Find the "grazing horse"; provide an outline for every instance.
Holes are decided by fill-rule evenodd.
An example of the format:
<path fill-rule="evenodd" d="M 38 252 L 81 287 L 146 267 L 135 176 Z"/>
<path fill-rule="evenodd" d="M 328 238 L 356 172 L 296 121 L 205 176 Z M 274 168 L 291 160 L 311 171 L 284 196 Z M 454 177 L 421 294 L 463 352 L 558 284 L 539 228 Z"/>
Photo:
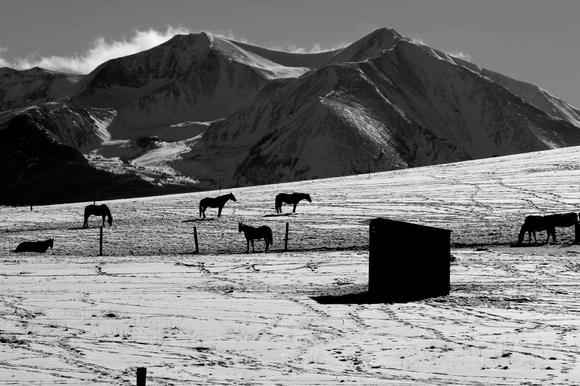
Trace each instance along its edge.
<path fill-rule="evenodd" d="M 113 219 L 110 210 L 107 205 L 104 204 L 100 205 L 89 205 L 85 207 L 84 214 L 84 219 L 83 228 L 88 228 L 88 219 L 91 215 L 102 216 L 102 224 L 104 227 L 105 221 L 105 217 L 107 217 L 107 220 L 110 226 L 112 226 Z"/>
<path fill-rule="evenodd" d="M 569 227 L 578 224 L 578 215 L 573 212 L 568 213 L 548 215 L 544 216 L 527 216 L 521 228 L 518 238 L 518 245 L 522 242 L 526 231 L 528 234 L 528 243 L 530 243 L 532 234 L 533 234 L 535 242 L 537 242 L 535 231 L 547 230 L 547 238 L 546 243 L 549 242 L 550 236 L 552 236 L 552 241 L 556 243 L 556 234 L 555 227 Z"/>
<path fill-rule="evenodd" d="M 20 252 L 34 252 L 45 253 L 48 248 L 53 248 L 54 239 L 48 239 L 43 241 L 26 241 L 19 244 L 13 252 L 17 253 Z"/>
<path fill-rule="evenodd" d="M 257 228 L 251 226 L 245 225 L 240 222 L 238 228 L 239 232 L 243 232 L 247 242 L 247 249 L 246 253 L 250 252 L 249 251 L 249 246 L 251 241 L 252 247 L 252 251 L 255 252 L 254 245 L 254 239 L 264 239 L 265 243 L 265 252 L 268 252 L 269 245 L 273 244 L 273 237 L 271 228 L 267 226 L 261 226 Z"/>
<path fill-rule="evenodd" d="M 213 198 L 209 198 L 207 197 L 202 199 L 199 204 L 200 217 L 206 218 L 205 213 L 206 208 L 210 207 L 213 208 L 218 208 L 218 217 L 220 217 L 223 208 L 225 204 L 228 200 L 237 201 L 233 194 L 229 192 L 229 194 Z"/>
<path fill-rule="evenodd" d="M 528 243 L 531 243 L 531 237 L 533 233 L 533 235 L 535 244 L 537 241 L 536 236 L 536 232 L 546 230 L 547 232 L 547 237 L 546 244 L 549 240 L 551 235 L 554 242 L 555 240 L 555 227 L 551 224 L 545 220 L 544 216 L 533 216 L 526 216 L 524 223 L 521 228 L 518 238 L 518 244 L 521 244 L 526 232 L 528 233 Z"/>
<path fill-rule="evenodd" d="M 289 194 L 285 193 L 281 193 L 276 196 L 275 201 L 275 205 L 276 213 L 282 213 L 282 204 L 284 203 L 289 204 L 293 204 L 293 213 L 295 213 L 298 202 L 305 199 L 309 202 L 312 202 L 311 198 L 309 194 L 301 193 L 295 193 Z"/>

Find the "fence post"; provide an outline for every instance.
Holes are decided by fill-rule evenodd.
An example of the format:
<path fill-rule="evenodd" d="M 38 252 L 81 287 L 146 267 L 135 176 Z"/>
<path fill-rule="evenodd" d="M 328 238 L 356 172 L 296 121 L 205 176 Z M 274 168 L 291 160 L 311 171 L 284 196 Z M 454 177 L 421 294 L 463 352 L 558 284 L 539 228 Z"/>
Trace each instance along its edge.
<path fill-rule="evenodd" d="M 198 244 L 198 239 L 197 230 L 195 226 L 194 227 L 194 233 L 195 249 L 195 253 L 197 254 L 199 253 Z"/>
<path fill-rule="evenodd" d="M 288 247 L 288 242 L 289 236 L 288 238 L 289 232 L 289 224 L 287 221 L 286 223 L 285 237 L 284 242 L 284 251 L 287 251 Z"/>
<path fill-rule="evenodd" d="M 136 385 L 139 386 L 146 386 L 146 377 L 147 369 L 144 367 L 138 367 L 136 372 L 137 380 Z"/>
<path fill-rule="evenodd" d="M 99 245 L 100 245 L 99 251 L 99 255 L 102 256 L 103 254 L 103 226 L 100 226 L 100 241 Z"/>

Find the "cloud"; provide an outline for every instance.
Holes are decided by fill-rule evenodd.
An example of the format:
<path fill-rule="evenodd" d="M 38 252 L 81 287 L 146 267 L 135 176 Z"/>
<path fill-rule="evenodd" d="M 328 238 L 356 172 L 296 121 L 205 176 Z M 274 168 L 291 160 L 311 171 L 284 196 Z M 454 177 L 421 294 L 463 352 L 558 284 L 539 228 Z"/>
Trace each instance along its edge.
<path fill-rule="evenodd" d="M 6 47 L 0 47 L 0 67 L 9 67 L 9 62 L 2 57 L 1 54 L 7 51 L 9 49 Z"/>
<path fill-rule="evenodd" d="M 30 54 L 25 57 L 10 59 L 5 58 L 3 54 L 9 50 L 5 47 L 0 47 L 0 67 L 10 67 L 18 69 L 28 69 L 34 67 L 39 67 L 51 70 L 69 73 L 82 74 L 88 73 L 101 64 L 111 59 L 129 55 L 146 50 L 163 43 L 178 34 L 196 33 L 201 31 L 193 31 L 183 27 L 176 27 L 168 26 L 165 31 L 158 31 L 154 29 L 140 30 L 135 30 L 129 38 L 118 40 L 108 40 L 103 37 L 96 38 L 89 49 L 84 52 L 70 56 L 43 56 L 36 54 Z M 290 44 L 285 47 L 271 47 L 271 49 L 287 51 L 297 53 L 316 53 L 345 47 L 348 43 L 341 43 L 329 48 L 322 48 L 319 44 L 315 44 L 310 50 Z M 230 30 L 224 31 L 208 32 L 212 35 L 249 44 L 255 44 L 242 37 L 236 35 Z"/>
<path fill-rule="evenodd" d="M 453 51 L 451 52 L 446 52 L 448 55 L 453 57 L 467 61 L 471 61 L 472 58 L 470 54 L 460 51 Z"/>
<path fill-rule="evenodd" d="M 427 45 L 426 41 L 419 35 L 418 34 L 414 34 L 410 36 L 409 39 L 414 43 L 422 45 Z"/>
<path fill-rule="evenodd" d="M 158 31 L 153 29 L 143 30 L 135 30 L 132 35 L 128 39 L 108 41 L 103 37 L 99 37 L 93 42 L 91 47 L 86 52 L 69 56 L 41 56 L 33 54 L 23 58 L 16 58 L 12 60 L 8 60 L 2 57 L 2 54 L 8 49 L 0 47 L 0 66 L 6 66 L 21 69 L 25 69 L 37 66 L 51 70 L 73 73 L 88 73 L 96 67 L 104 62 L 114 58 L 130 55 L 153 47 L 161 44 L 177 34 L 186 34 L 191 32 L 187 29 L 182 27 L 175 28 L 170 26 L 164 31 Z"/>

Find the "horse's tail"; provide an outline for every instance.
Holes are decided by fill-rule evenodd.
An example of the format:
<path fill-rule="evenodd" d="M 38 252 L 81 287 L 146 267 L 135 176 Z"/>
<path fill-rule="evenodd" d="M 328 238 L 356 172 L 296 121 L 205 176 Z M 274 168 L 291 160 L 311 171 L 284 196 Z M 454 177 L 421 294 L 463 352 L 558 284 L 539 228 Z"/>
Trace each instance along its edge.
<path fill-rule="evenodd" d="M 112 226 L 113 221 L 113 217 L 111 212 L 108 206 L 104 204 L 103 205 L 106 213 L 107 219 L 107 220 L 110 226 Z"/>
<path fill-rule="evenodd" d="M 267 237 L 270 245 L 273 245 L 273 234 L 271 228 L 268 227 L 267 232 Z"/>

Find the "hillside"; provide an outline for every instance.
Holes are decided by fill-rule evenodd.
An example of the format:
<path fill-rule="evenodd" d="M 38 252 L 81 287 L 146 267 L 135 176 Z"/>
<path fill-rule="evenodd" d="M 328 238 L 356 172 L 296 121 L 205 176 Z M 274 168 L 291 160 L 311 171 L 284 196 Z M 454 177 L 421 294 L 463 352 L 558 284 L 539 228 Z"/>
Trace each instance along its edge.
<path fill-rule="evenodd" d="M 104 228 L 104 256 L 98 256 L 99 219 L 92 217 L 88 229 L 80 229 L 84 203 L 27 208 L 0 207 L 0 257 L 4 263 L 0 284 L 0 340 L 6 357 L 0 369 L 0 379 L 16 379 L 15 383 L 104 384 L 134 383 L 136 363 L 147 368 L 148 384 L 228 384 L 243 383 L 476 385 L 489 384 L 574 384 L 580 374 L 578 355 L 580 281 L 579 246 L 573 244 L 574 228 L 557 228 L 558 244 L 511 247 L 525 215 L 580 211 L 580 147 L 488 159 L 355 176 L 233 189 L 237 202 L 229 202 L 218 220 L 215 209 L 208 209 L 208 220 L 200 220 L 197 205 L 202 197 L 228 194 L 230 190 L 106 201 L 114 216 L 113 227 Z M 451 293 L 447 296 L 405 303 L 349 302 L 324 303 L 319 296 L 363 294 L 368 278 L 368 220 L 380 216 L 452 230 Z M 269 225 L 274 233 L 273 251 L 263 254 L 263 242 L 256 241 L 256 253 L 245 254 L 246 242 L 237 229 L 239 220 L 254 226 Z M 294 216 L 286 205 L 282 215 L 274 215 L 274 197 L 278 192 L 310 192 L 313 202 L 301 202 Z M 44 255 L 9 253 L 20 241 L 54 238 L 54 248 Z M 282 252 L 285 224 L 289 226 L 289 252 Z M 194 254 L 193 227 L 199 236 L 200 254 Z M 384 242 L 401 243 L 388 237 Z"/>
<path fill-rule="evenodd" d="M 177 169 L 187 174 L 195 174 L 201 181 L 212 178 L 233 186 L 345 175 L 378 170 L 388 170 L 563 147 L 580 143 L 580 129 L 574 123 L 546 113 L 489 79 L 424 46 L 401 39 L 391 50 L 386 50 L 378 57 L 358 63 L 333 64 L 311 72 L 296 80 L 276 83 L 262 89 L 254 104 L 211 126 L 183 162 L 174 164 Z"/>

